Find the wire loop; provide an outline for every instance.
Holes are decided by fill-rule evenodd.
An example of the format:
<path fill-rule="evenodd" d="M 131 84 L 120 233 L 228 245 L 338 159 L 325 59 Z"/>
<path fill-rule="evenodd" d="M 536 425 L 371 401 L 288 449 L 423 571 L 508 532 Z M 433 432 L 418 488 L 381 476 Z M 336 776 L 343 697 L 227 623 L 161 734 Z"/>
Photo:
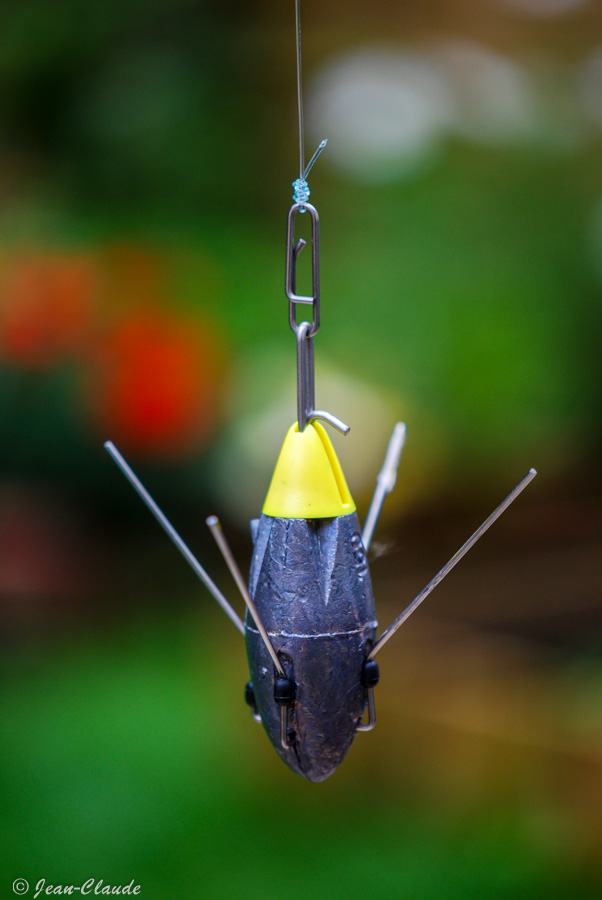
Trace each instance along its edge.
<path fill-rule="evenodd" d="M 285 280 L 285 289 L 289 304 L 289 325 L 296 335 L 299 327 L 296 321 L 296 304 L 312 305 L 312 317 L 308 337 L 312 337 L 318 332 L 320 325 L 320 284 L 319 261 L 319 216 L 314 206 L 308 203 L 302 208 L 301 203 L 294 203 L 288 213 L 286 263 Z M 296 293 L 297 274 L 296 269 L 298 256 L 305 245 L 304 241 L 295 242 L 294 234 L 296 214 L 305 210 L 310 214 L 311 220 L 312 279 L 312 296 L 300 295 Z"/>

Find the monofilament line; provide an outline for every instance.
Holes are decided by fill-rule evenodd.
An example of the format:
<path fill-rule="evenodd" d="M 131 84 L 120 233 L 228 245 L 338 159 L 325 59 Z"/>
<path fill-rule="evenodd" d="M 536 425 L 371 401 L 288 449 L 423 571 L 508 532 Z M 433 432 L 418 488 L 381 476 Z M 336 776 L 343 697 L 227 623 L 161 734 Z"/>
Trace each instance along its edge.
<path fill-rule="evenodd" d="M 304 152 L 304 127 L 303 108 L 302 85 L 301 39 L 300 8 L 300 0 L 295 0 L 296 34 L 296 51 L 297 73 L 297 98 L 298 112 L 299 134 L 299 179 L 304 181 L 305 175 Z"/>
<path fill-rule="evenodd" d="M 293 183 L 293 200 L 301 206 L 300 212 L 305 212 L 305 205 L 309 199 L 310 193 L 307 181 L 308 174 L 315 162 L 327 143 L 326 139 L 322 140 L 306 168 L 305 165 L 304 142 L 304 124 L 302 78 L 301 43 L 300 0 L 295 0 L 296 40 L 297 86 L 298 123 L 299 127 L 299 176 Z"/>

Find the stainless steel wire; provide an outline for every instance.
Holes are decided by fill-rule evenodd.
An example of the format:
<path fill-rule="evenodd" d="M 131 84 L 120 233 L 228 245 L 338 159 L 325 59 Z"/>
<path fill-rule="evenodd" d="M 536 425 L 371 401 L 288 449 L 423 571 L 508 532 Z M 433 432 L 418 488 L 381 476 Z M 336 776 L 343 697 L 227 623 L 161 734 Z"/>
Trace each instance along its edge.
<path fill-rule="evenodd" d="M 117 449 L 111 441 L 106 441 L 104 446 L 127 479 L 172 541 L 206 587 L 243 636 L 245 635 L 245 626 L 234 610 L 164 514 Z"/>
<path fill-rule="evenodd" d="M 383 466 L 377 478 L 377 484 L 365 523 L 362 535 L 362 541 L 366 552 L 368 551 L 372 538 L 385 498 L 393 489 L 396 482 L 398 469 L 406 437 L 406 425 L 399 421 L 395 426 L 388 445 Z"/>
<path fill-rule="evenodd" d="M 385 631 L 376 642 L 368 655 L 367 659 L 372 659 L 376 654 L 418 607 L 423 601 L 446 576 L 489 528 L 518 496 L 537 474 L 536 470 L 531 468 L 527 474 L 515 487 L 495 510 L 462 546 L 457 552 Z"/>
<path fill-rule="evenodd" d="M 276 668 L 281 676 L 285 678 L 286 674 L 260 617 L 256 607 L 248 591 L 246 584 L 238 567 L 217 516 L 213 515 L 207 518 L 206 522 L 219 548 L 243 598 Z"/>
<path fill-rule="evenodd" d="M 303 432 L 309 423 L 318 418 L 327 422 L 344 434 L 349 432 L 349 427 L 339 419 L 326 411 L 315 409 L 315 387 L 313 339 L 320 327 L 319 216 L 314 206 L 308 202 L 309 190 L 306 179 L 309 172 L 327 143 L 326 139 L 322 140 L 306 168 L 304 150 L 304 125 L 302 79 L 300 7 L 300 0 L 295 1 L 297 85 L 297 95 L 299 134 L 299 177 L 294 183 L 294 202 L 288 213 L 286 249 L 285 290 L 289 303 L 289 324 L 297 339 L 297 402 L 299 431 Z M 312 295 L 297 294 L 297 260 L 306 243 L 304 239 L 295 240 L 295 222 L 297 214 L 308 212 L 311 217 L 311 249 Z M 298 304 L 312 306 L 311 321 L 296 322 Z"/>

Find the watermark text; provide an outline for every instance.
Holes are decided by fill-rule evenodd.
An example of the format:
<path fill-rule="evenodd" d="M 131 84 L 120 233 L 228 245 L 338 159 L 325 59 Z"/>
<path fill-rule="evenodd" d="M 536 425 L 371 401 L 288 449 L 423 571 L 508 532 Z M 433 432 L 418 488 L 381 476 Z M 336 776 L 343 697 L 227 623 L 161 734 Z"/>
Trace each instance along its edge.
<path fill-rule="evenodd" d="M 83 896 L 89 895 L 93 897 L 105 896 L 135 896 L 140 894 L 141 886 L 132 879 L 128 884 L 117 885 L 105 884 L 103 879 L 90 878 L 80 885 L 62 884 L 55 885 L 47 883 L 46 878 L 40 878 L 33 889 L 33 900 L 41 896 L 60 895 L 73 895 L 77 893 Z M 15 894 L 23 896 L 29 892 L 30 887 L 28 882 L 22 878 L 17 878 L 13 883 L 13 890 Z"/>

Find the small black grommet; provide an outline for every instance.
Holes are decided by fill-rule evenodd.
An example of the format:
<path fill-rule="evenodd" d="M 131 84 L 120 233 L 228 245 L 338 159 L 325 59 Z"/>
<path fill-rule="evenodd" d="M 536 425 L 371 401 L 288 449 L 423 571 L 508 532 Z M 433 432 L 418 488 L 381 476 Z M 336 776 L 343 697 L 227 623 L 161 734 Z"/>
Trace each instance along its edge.
<path fill-rule="evenodd" d="M 248 681 L 245 686 L 245 701 L 252 709 L 256 710 L 256 703 L 252 681 Z"/>
<path fill-rule="evenodd" d="M 291 679 L 279 677 L 276 677 L 274 684 L 274 701 L 280 705 L 288 705 L 292 704 L 295 698 L 295 683 Z"/>
<path fill-rule="evenodd" d="M 378 683 L 380 678 L 380 673 L 378 663 L 373 659 L 366 659 L 362 667 L 362 671 L 361 680 L 364 687 L 371 688 L 375 687 Z"/>

